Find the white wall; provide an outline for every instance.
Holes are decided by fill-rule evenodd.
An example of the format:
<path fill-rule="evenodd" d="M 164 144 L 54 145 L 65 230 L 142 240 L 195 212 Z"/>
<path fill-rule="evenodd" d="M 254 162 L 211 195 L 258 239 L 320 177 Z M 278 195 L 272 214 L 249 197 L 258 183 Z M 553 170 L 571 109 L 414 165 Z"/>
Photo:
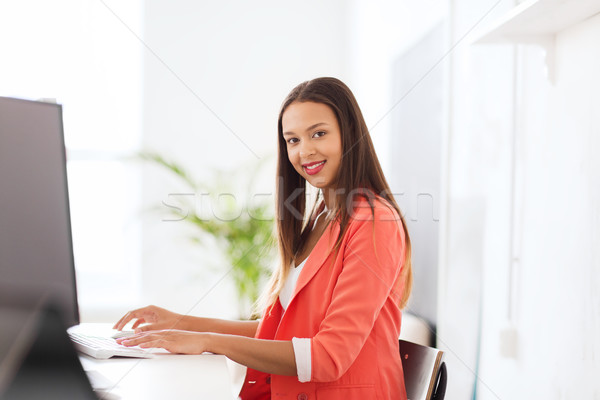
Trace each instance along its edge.
<path fill-rule="evenodd" d="M 257 192 L 273 193 L 275 180 L 276 125 L 279 108 L 287 93 L 296 85 L 305 80 L 320 76 L 334 76 L 347 81 L 346 51 L 345 47 L 346 11 L 343 1 L 325 2 L 312 1 L 294 4 L 273 1 L 247 2 L 204 2 L 173 1 L 169 2 L 146 2 L 144 40 L 152 52 L 146 50 L 144 62 L 144 146 L 180 162 L 200 179 L 210 179 L 212 169 L 232 170 L 270 157 L 263 170 Z M 235 296 L 227 280 L 217 283 L 229 268 L 225 261 L 187 243 L 187 231 L 181 222 L 163 222 L 160 213 L 146 215 L 144 229 L 144 257 L 143 302 L 159 303 L 181 312 L 224 317 L 238 317 Z M 145 170 L 143 198 L 147 207 L 160 206 L 170 193 L 180 191 L 182 187 L 153 167 Z"/>
<path fill-rule="evenodd" d="M 600 375 L 599 345 L 600 323 L 600 296 L 597 289 L 600 284 L 600 189 L 600 163 L 596 155 L 600 147 L 600 76 L 600 48 L 596 45 L 600 33 L 600 16 L 597 15 L 558 34 L 556 38 L 557 81 L 554 87 L 539 73 L 543 68 L 541 50 L 525 47 L 520 65 L 521 86 L 520 95 L 522 104 L 517 108 L 517 140 L 516 147 L 518 188 L 516 193 L 519 209 L 516 216 L 514 239 L 516 243 L 513 256 L 517 259 L 513 284 L 514 308 L 513 317 L 517 338 L 517 351 L 514 360 L 499 356 L 494 340 L 483 353 L 482 374 L 509 397 L 530 398 L 534 396 L 548 399 L 600 397 L 600 386 L 595 378 Z M 495 364 L 508 372 L 501 381 Z M 513 385 L 504 385 L 505 380 L 512 380 Z M 495 324 L 489 321 L 492 332 Z"/>
<path fill-rule="evenodd" d="M 443 341 L 441 347 L 447 351 L 450 376 L 447 396 L 454 399 L 471 398 L 474 373 L 478 371 L 477 394 L 482 399 L 530 399 L 595 398 L 600 396 L 600 387 L 595 379 L 600 373 L 598 336 L 600 324 L 600 297 L 596 289 L 600 284 L 598 243 L 600 226 L 600 164 L 594 154 L 600 147 L 599 92 L 600 50 L 596 43 L 600 33 L 600 16 L 596 16 L 558 33 L 556 44 L 557 80 L 554 86 L 544 76 L 543 50 L 534 46 L 476 45 L 454 51 L 452 66 L 450 128 L 447 148 L 448 166 L 445 256 L 440 262 L 445 274 L 439 334 Z M 476 341 L 465 341 L 464 325 L 479 319 L 479 315 L 464 315 L 463 303 L 476 300 L 482 295 L 480 366 L 476 365 Z M 479 1 L 456 1 L 453 8 L 454 34 L 468 25 L 467 19 Z M 469 206 L 481 203 L 484 210 L 481 221 L 469 220 Z M 481 285 L 478 292 L 469 272 L 474 270 L 478 261 L 481 268 Z M 514 184 L 512 168 L 514 156 Z"/>
<path fill-rule="evenodd" d="M 411 2 L 353 2 L 350 17 L 355 31 L 348 34 L 354 44 L 352 74 L 369 126 L 373 126 L 393 100 L 385 94 L 391 86 L 391 63 L 446 14 L 450 17 L 449 48 L 456 45 L 447 58 L 447 124 L 443 138 L 443 175 L 440 250 L 440 282 L 438 322 L 438 347 L 445 349 L 450 377 L 446 399 L 471 399 L 475 389 L 479 399 L 551 399 L 600 397 L 600 387 L 594 378 L 599 375 L 598 348 L 600 297 L 594 289 L 600 286 L 600 258 L 598 249 L 600 225 L 600 164 L 594 155 L 599 150 L 600 49 L 594 42 L 600 35 L 599 15 L 561 32 L 557 37 L 557 80 L 554 86 L 544 77 L 544 52 L 535 46 L 471 45 L 476 35 L 513 7 L 514 2 L 459 0 L 424 4 L 420 10 Z M 382 120 L 372 132 L 376 142 L 389 143 L 389 121 Z"/>
<path fill-rule="evenodd" d="M 399 56 L 446 16 L 448 8 L 446 0 L 425 0 L 416 2 L 383 0 L 373 1 L 355 0 L 350 3 L 348 14 L 347 46 L 349 60 L 348 64 L 351 86 L 361 108 L 385 173 L 389 175 L 393 153 L 388 149 L 391 139 L 391 117 L 390 112 L 401 99 L 393 95 L 392 75 L 394 62 Z"/>
<path fill-rule="evenodd" d="M 438 302 L 438 347 L 445 351 L 449 374 L 447 397 L 454 399 L 472 399 L 475 387 L 496 394 L 498 389 L 482 376 L 479 380 L 479 341 L 483 346 L 498 335 L 501 327 L 507 326 L 507 272 L 509 268 L 508 242 L 510 233 L 511 160 L 514 96 L 513 48 L 509 45 L 484 46 L 471 44 L 479 33 L 513 7 L 510 2 L 500 4 L 482 19 L 496 2 L 460 1 L 452 3 L 449 46 L 455 46 L 448 58 L 448 119 L 444 140 L 444 150 L 440 244 L 440 268 Z M 499 326 L 491 332 L 486 322 L 491 312 L 499 319 Z"/>

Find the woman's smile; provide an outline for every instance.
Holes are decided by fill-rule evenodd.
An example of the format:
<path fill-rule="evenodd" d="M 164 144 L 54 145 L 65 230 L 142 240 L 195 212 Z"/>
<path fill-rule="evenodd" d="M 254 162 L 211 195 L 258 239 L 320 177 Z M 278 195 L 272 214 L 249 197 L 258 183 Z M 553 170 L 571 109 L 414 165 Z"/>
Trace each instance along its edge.
<path fill-rule="evenodd" d="M 304 171 L 308 174 L 310 175 L 314 175 L 321 171 L 323 169 L 325 162 L 326 164 L 326 159 L 322 161 L 305 164 L 303 164 Z"/>

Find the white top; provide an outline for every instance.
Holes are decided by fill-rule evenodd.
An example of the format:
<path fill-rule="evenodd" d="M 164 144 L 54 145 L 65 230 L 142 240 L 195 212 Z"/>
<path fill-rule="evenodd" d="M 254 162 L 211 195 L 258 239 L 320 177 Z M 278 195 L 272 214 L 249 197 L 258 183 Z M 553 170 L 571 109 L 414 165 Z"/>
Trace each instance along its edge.
<path fill-rule="evenodd" d="M 312 363 L 311 356 L 311 338 L 301 338 L 293 337 L 292 340 L 297 368 L 297 373 L 299 382 L 309 382 L 311 378 Z M 279 300 L 284 310 L 286 310 L 290 302 L 296 286 L 298 278 L 306 262 L 310 256 L 310 254 L 298 267 L 294 268 L 294 262 L 292 261 L 289 274 L 279 296 Z M 319 217 L 329 210 L 325 207 L 323 211 L 317 216 L 313 225 L 313 230 Z"/>
<path fill-rule="evenodd" d="M 290 271 L 285 283 L 280 293 L 279 298 L 281 305 L 285 311 L 290 302 L 296 286 L 298 278 L 308 258 L 308 256 L 298 267 L 294 268 L 293 261 L 290 267 Z"/>

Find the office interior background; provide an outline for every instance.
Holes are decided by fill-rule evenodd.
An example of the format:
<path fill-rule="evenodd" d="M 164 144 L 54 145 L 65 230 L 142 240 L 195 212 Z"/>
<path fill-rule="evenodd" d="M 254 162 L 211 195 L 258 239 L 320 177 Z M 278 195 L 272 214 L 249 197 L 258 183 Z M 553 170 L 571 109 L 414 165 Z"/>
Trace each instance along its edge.
<path fill-rule="evenodd" d="M 337 76 L 353 90 L 364 114 L 389 183 L 405 215 L 413 241 L 415 288 L 407 310 L 430 323 L 436 334 L 436 346 L 445 351 L 449 373 L 448 399 L 581 399 L 600 398 L 600 291 L 600 74 L 600 8 L 597 1 L 509 0 L 342 1 L 289 3 L 271 1 L 247 2 L 22 0 L 0 2 L 0 95 L 32 99 L 51 98 L 63 104 L 78 290 L 82 321 L 113 321 L 130 308 L 152 303 L 193 315 L 234 318 L 240 314 L 225 259 L 217 250 L 192 244 L 188 225 L 168 218 L 166 207 L 172 196 L 188 192 L 166 171 L 135 159 L 139 151 L 154 151 L 185 166 L 199 181 L 212 179 L 215 170 L 235 172 L 263 163 L 256 176 L 255 193 L 272 197 L 275 189 L 276 121 L 281 102 L 294 85 L 317 76 Z"/>

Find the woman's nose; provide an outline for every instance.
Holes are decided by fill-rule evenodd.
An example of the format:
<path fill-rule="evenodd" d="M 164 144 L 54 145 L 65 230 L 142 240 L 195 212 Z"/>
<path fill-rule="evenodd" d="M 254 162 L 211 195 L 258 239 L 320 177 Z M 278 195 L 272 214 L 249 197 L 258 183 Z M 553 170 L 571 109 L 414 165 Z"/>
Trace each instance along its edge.
<path fill-rule="evenodd" d="M 315 154 L 315 150 L 314 145 L 307 141 L 302 142 L 304 143 L 300 143 L 300 150 L 299 152 L 301 157 L 306 157 Z"/>

